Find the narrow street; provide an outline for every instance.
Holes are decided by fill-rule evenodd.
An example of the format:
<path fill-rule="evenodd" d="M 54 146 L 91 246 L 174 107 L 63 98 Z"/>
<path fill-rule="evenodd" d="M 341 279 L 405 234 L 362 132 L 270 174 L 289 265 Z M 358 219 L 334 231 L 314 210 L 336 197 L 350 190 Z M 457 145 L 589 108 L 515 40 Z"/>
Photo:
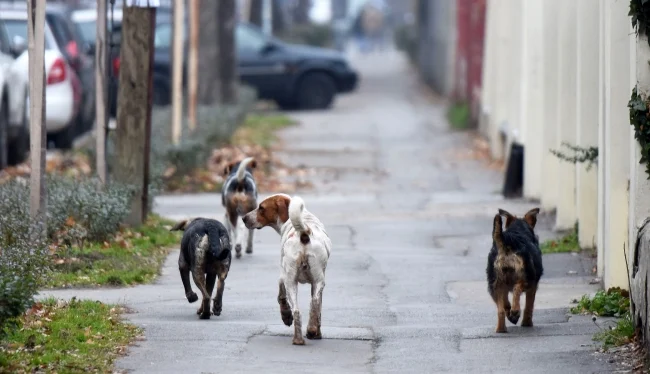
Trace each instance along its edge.
<path fill-rule="evenodd" d="M 589 317 L 567 315 L 570 301 L 598 288 L 590 284 L 592 260 L 575 255 L 561 254 L 544 256 L 545 273 L 537 295 L 533 329 L 508 325 L 509 334 L 495 334 L 496 309 L 487 292 L 485 277 L 486 258 L 491 244 L 492 219 L 498 207 L 519 215 L 536 206 L 532 202 L 504 200 L 499 195 L 503 177 L 500 172 L 488 169 L 484 162 L 461 157 L 472 147 L 469 133 L 449 131 L 442 102 L 425 94 L 401 54 L 391 51 L 376 55 L 351 57 L 363 76 L 359 92 L 339 98 L 332 111 L 292 114 L 301 124 L 283 131 L 281 150 L 275 154 L 288 164 L 316 169 L 315 175 L 309 177 L 315 188 L 300 194 L 307 206 L 325 225 L 333 243 L 323 298 L 322 326 L 323 341 L 306 340 L 306 346 L 291 346 L 292 329 L 283 325 L 276 300 L 279 271 L 280 238 L 270 227 L 256 232 L 254 253 L 233 261 L 226 283 L 222 316 L 200 321 L 194 313 L 199 304 L 187 304 L 177 269 L 177 251 L 170 256 L 157 283 L 128 289 L 47 291 L 56 297 L 79 297 L 124 303 L 136 311 L 127 316 L 147 333 L 116 366 L 137 373 L 307 373 L 612 373 L 605 356 L 594 353 L 593 334 L 599 329 Z M 224 218 L 219 194 L 159 197 L 155 210 L 166 217 L 177 219 L 193 216 Z M 549 218 L 541 215 L 537 230 L 541 241 L 551 236 Z M 300 286 L 299 303 L 304 316 L 309 308 L 309 286 Z"/>

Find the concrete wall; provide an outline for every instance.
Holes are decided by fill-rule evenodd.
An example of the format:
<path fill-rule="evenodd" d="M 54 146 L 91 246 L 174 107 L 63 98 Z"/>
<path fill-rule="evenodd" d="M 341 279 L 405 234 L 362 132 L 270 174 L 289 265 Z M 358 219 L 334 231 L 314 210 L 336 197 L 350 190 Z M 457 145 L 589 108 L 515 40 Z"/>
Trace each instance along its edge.
<path fill-rule="evenodd" d="M 624 248 L 629 248 L 628 236 L 633 239 L 650 211 L 650 202 L 637 198 L 650 190 L 642 165 L 638 166 L 638 146 L 631 136 L 627 105 L 634 82 L 640 78 L 648 82 L 645 90 L 650 91 L 650 72 L 647 68 L 650 52 L 636 59 L 638 48 L 628 15 L 629 2 L 617 0 L 488 0 L 484 57 L 480 131 L 489 138 L 493 158 L 506 158 L 509 142 L 516 140 L 525 146 L 524 195 L 538 200 L 545 211 L 556 210 L 556 229 L 570 229 L 578 221 L 580 245 L 585 248 L 598 247 L 598 273 L 603 279 L 604 286 L 628 287 Z M 584 147 L 599 146 L 598 166 L 587 171 L 586 165 L 560 161 L 548 151 L 559 148 L 563 142 Z M 628 183 L 631 183 L 632 194 L 628 194 Z"/>

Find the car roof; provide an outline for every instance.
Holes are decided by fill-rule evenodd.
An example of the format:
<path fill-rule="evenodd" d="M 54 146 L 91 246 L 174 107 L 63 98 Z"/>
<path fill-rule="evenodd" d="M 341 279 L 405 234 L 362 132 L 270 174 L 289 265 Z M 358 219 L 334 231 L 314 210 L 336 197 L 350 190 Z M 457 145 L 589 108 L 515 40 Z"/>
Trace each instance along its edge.
<path fill-rule="evenodd" d="M 4 10 L 4 8 L 0 14 L 0 20 L 19 20 L 27 22 L 27 16 L 26 12 L 18 10 Z M 58 50 L 58 46 L 53 34 L 48 23 L 46 21 L 44 24 L 44 28 L 46 44 L 46 48 Z"/>

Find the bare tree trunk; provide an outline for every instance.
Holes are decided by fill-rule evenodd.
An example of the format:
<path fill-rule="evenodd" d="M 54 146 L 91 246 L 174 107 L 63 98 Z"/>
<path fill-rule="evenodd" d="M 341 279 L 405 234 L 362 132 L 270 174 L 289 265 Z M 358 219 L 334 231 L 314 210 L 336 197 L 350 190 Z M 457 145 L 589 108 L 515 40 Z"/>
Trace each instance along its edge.
<path fill-rule="evenodd" d="M 285 16 L 285 12 L 281 0 L 272 0 L 272 26 L 273 34 L 275 35 L 283 33 L 287 27 L 287 21 Z"/>
<path fill-rule="evenodd" d="M 249 22 L 261 28 L 263 25 L 263 0 L 251 0 L 250 11 L 250 17 Z"/>
<path fill-rule="evenodd" d="M 116 151 L 117 157 L 115 171 L 115 179 L 120 182 L 134 186 L 136 190 L 132 198 L 131 212 L 125 223 L 132 225 L 138 225 L 143 223 L 147 215 L 149 171 L 150 137 L 153 47 L 155 18 L 155 8 L 143 8 L 127 6 L 123 12 L 122 40 L 121 48 L 116 139 Z"/>
<path fill-rule="evenodd" d="M 219 54 L 217 36 L 219 27 L 218 26 L 217 17 L 219 9 L 219 1 L 207 0 L 201 2 L 201 7 L 199 17 L 200 28 L 199 33 L 199 59 L 198 64 L 199 78 L 198 89 L 198 103 L 205 105 L 211 105 L 217 102 L 219 88 L 219 71 L 217 62 L 219 59 Z"/>
<path fill-rule="evenodd" d="M 296 25 L 305 24 L 309 23 L 309 11 L 311 7 L 311 0 L 298 0 L 296 6 L 293 10 L 293 20 Z"/>
<path fill-rule="evenodd" d="M 197 126 L 197 110 L 198 76 L 198 70 L 199 62 L 198 57 L 199 29 L 199 23 L 200 5 L 199 0 L 189 0 L 190 6 L 189 12 L 190 26 L 189 50 L 188 63 L 188 121 L 190 131 L 194 131 Z"/>
<path fill-rule="evenodd" d="M 223 104 L 232 104 L 237 102 L 238 90 L 237 91 L 238 83 L 237 60 L 235 41 L 236 11 L 236 0 L 218 0 L 219 5 L 217 23 L 219 29 L 217 35 L 218 43 L 218 51 L 219 85 L 220 87 L 218 101 Z"/>

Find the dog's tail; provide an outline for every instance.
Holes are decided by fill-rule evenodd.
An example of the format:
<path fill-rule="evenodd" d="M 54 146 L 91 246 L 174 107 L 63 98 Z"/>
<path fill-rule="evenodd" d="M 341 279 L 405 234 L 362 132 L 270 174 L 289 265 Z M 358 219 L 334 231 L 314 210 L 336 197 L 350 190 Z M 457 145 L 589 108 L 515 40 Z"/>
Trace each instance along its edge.
<path fill-rule="evenodd" d="M 254 157 L 248 157 L 243 160 L 240 163 L 237 170 L 236 174 L 236 178 L 239 183 L 240 183 L 244 180 L 246 171 L 249 164 L 254 161 Z"/>
<path fill-rule="evenodd" d="M 305 208 L 305 204 L 302 198 L 295 196 L 291 198 L 288 209 L 289 218 L 294 228 L 300 235 L 300 242 L 306 245 L 310 242 L 310 237 L 311 231 L 309 227 L 304 223 L 303 218 L 303 211 Z"/>
<path fill-rule="evenodd" d="M 502 219 L 500 214 L 496 214 L 494 218 L 493 225 L 493 231 L 492 236 L 494 244 L 496 247 L 498 252 L 503 255 L 507 253 L 509 249 L 505 245 L 503 241 Z"/>
<path fill-rule="evenodd" d="M 228 235 L 222 235 L 216 227 L 210 226 L 206 228 L 205 235 L 200 239 L 198 246 L 202 249 L 207 251 L 216 259 L 220 261 L 225 259 L 228 255 L 230 253 L 231 247 Z"/>

